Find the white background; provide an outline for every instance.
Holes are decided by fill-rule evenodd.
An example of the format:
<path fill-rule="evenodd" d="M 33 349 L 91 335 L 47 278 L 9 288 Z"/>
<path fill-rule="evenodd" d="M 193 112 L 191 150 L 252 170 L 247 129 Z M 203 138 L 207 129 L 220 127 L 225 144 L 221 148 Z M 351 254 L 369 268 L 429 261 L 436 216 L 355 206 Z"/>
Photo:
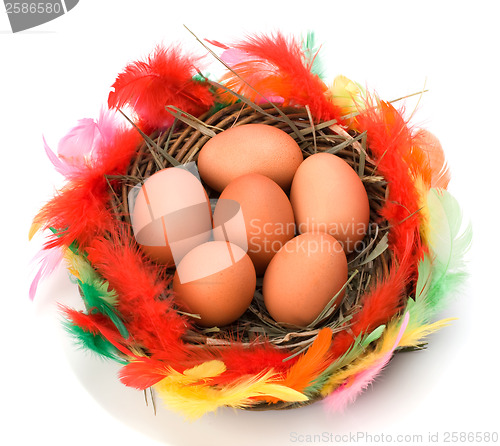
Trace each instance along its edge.
<path fill-rule="evenodd" d="M 237 2 L 231 1 L 81 0 L 77 7 L 59 19 L 26 32 L 12 35 L 4 9 L 0 6 L 0 125 L 1 177 L 4 184 L 1 211 L 1 338 L 1 400 L 0 437 L 3 444 L 99 445 L 111 442 L 122 445 L 253 445 L 334 444 L 324 442 L 300 443 L 298 435 L 331 433 L 336 434 L 405 435 L 439 433 L 441 445 L 447 432 L 479 432 L 500 430 L 498 422 L 497 347 L 498 309 L 498 216 L 499 90 L 497 1 L 454 2 L 264 1 Z M 398 355 L 375 384 L 342 414 L 326 414 L 320 404 L 294 411 L 257 413 L 223 410 L 191 424 L 160 407 L 157 417 L 144 403 L 143 395 L 116 382 L 117 367 L 74 351 L 57 322 L 56 302 L 73 303 L 77 294 L 65 271 L 59 270 L 40 287 L 35 303 L 28 301 L 28 289 L 32 274 L 28 262 L 44 242 L 40 236 L 28 244 L 27 235 L 33 216 L 63 182 L 43 153 L 42 134 L 52 147 L 82 117 L 97 117 L 117 73 L 130 61 L 145 56 L 158 43 L 181 42 L 184 47 L 204 55 L 204 50 L 181 25 L 186 24 L 200 37 L 229 42 L 255 32 L 278 30 L 299 35 L 313 29 L 322 44 L 329 78 L 341 73 L 379 92 L 384 99 L 392 99 L 421 90 L 426 79 L 429 92 L 424 95 L 412 122 L 426 127 L 440 138 L 448 157 L 453 177 L 449 190 L 457 197 L 474 226 L 474 244 L 469 256 L 471 277 L 463 291 L 442 316 L 459 318 L 452 326 L 431 337 L 428 351 Z M 215 60 L 209 72 L 218 72 Z M 416 101 L 408 101 L 410 112 Z"/>

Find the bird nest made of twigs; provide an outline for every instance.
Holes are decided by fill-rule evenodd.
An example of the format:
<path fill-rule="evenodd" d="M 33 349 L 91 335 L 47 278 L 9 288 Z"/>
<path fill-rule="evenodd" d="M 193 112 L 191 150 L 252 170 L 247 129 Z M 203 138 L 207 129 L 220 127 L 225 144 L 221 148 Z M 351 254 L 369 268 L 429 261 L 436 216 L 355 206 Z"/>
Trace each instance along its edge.
<path fill-rule="evenodd" d="M 279 35 L 255 38 L 225 49 L 232 64 L 219 84 L 196 73 L 192 56 L 182 56 L 179 48 L 158 48 L 147 60 L 130 64 L 118 78 L 109 99 L 109 109 L 98 120 L 82 122 L 60 142 L 58 156 L 45 147 L 55 167 L 69 179 L 67 185 L 37 214 L 32 232 L 44 227 L 53 230 L 39 258 L 43 266 L 34 283 L 63 256 L 86 304 L 83 310 L 63 308 L 66 328 L 81 346 L 124 365 L 119 375 L 123 383 L 141 390 L 154 389 L 168 406 L 193 418 L 222 406 L 260 410 L 298 407 L 324 398 L 327 408 L 341 409 L 370 383 L 398 349 L 422 348 L 426 336 L 449 322 L 431 320 L 463 278 L 463 253 L 470 242 L 470 229 L 461 230 L 459 206 L 446 189 L 449 177 L 440 145 L 428 131 L 411 127 L 394 104 L 367 94 L 342 77 L 330 89 L 313 70 L 314 54 L 297 40 Z M 221 327 L 203 327 L 177 306 L 172 288 L 173 269 L 151 261 L 138 246 L 132 230 L 129 207 L 129 192 L 160 170 L 197 161 L 200 150 L 212 137 L 233 127 L 256 123 L 276 127 L 291 135 L 301 149 L 304 159 L 319 152 L 333 153 L 347 162 L 360 178 L 369 199 L 370 227 L 359 248 L 348 255 L 348 278 L 340 305 L 334 298 L 310 325 L 303 327 L 276 322 L 266 310 L 262 293 L 262 278 L 258 278 L 251 305 L 237 321 Z M 132 107 L 131 125 L 118 125 L 112 108 Z M 83 157 L 81 146 L 91 132 L 90 145 Z M 203 183 L 209 198 L 217 199 L 219 194 Z M 80 144 L 78 156 L 68 148 Z"/>

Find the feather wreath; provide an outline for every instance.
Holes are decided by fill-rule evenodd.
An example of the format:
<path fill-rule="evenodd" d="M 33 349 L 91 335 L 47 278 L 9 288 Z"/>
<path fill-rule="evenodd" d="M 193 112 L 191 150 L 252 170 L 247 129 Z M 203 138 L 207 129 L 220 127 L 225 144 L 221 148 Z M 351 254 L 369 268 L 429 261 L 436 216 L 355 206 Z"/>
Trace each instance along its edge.
<path fill-rule="evenodd" d="M 67 331 L 80 347 L 123 365 L 118 377 L 125 385 L 142 390 L 153 388 L 167 406 L 193 420 L 222 406 L 261 410 L 297 407 L 323 399 L 327 410 L 341 411 L 375 380 L 399 348 L 421 348 L 429 335 L 452 321 L 434 319 L 465 279 L 464 255 L 471 242 L 471 227 L 463 227 L 459 204 L 446 189 L 450 176 L 442 148 L 435 136 L 406 122 L 404 111 L 372 94 L 340 75 L 329 86 L 322 77 L 319 53 L 311 33 L 303 40 L 278 34 L 254 36 L 229 45 L 210 40 L 228 70 L 217 83 L 199 73 L 200 58 L 182 52 L 179 46 L 158 47 L 144 60 L 130 63 L 117 77 L 98 120 L 82 119 L 61 141 L 56 155 L 44 140 L 46 153 L 57 171 L 66 176 L 67 184 L 43 207 L 34 220 L 30 237 L 40 230 L 51 229 L 43 249 L 33 260 L 40 266 L 29 293 L 33 298 L 38 282 L 64 260 L 80 291 L 86 310 L 80 311 L 61 306 Z M 342 308 L 327 325 L 300 331 L 274 325 L 255 307 L 249 335 L 243 322 L 227 330 L 201 330 L 191 316 L 178 310 L 171 288 L 172 272 L 151 260 L 139 249 L 127 219 L 128 207 L 117 204 L 131 182 L 142 182 L 158 168 L 160 154 L 165 165 L 196 159 L 196 152 L 221 124 L 230 126 L 243 117 L 289 126 L 289 133 L 307 147 L 307 135 L 316 151 L 321 137 L 349 149 L 360 176 L 365 169 L 367 188 L 371 180 L 384 185 L 374 208 L 373 221 L 387 228 L 364 262 L 374 266 L 377 258 L 387 254 L 376 275 L 365 269 L 361 275 L 368 275 L 351 306 Z M 118 112 L 126 106 L 133 113 L 129 123 L 123 123 Z M 140 177 L 130 174 L 138 170 L 141 157 L 149 157 Z M 302 113 L 306 116 L 293 122 L 289 116 Z M 365 166 L 371 163 L 371 174 L 367 174 Z"/>

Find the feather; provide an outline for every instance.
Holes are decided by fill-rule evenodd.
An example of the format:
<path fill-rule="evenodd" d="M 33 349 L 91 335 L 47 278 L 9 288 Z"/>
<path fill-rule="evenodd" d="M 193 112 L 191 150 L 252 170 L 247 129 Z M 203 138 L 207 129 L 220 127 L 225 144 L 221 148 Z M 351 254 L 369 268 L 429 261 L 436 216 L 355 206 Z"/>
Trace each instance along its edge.
<path fill-rule="evenodd" d="M 219 384 L 227 384 L 232 382 L 242 376 L 249 375 L 255 375 L 259 373 L 263 370 L 273 369 L 276 373 L 284 373 L 297 361 L 298 357 L 289 359 L 290 353 L 281 349 L 276 349 L 271 343 L 257 343 L 248 347 L 236 342 L 231 345 L 231 348 L 223 349 L 213 353 L 209 351 L 207 354 L 207 359 L 211 355 L 218 357 L 225 363 L 227 370 L 213 381 Z M 201 352 L 195 352 L 194 357 L 198 359 L 202 358 Z"/>
<path fill-rule="evenodd" d="M 118 375 L 121 382 L 127 386 L 140 390 L 144 390 L 152 387 L 171 373 L 170 368 L 165 363 L 144 357 L 133 361 L 121 368 Z"/>
<path fill-rule="evenodd" d="M 81 180 L 75 180 L 67 185 L 48 203 L 44 206 L 34 219 L 34 223 L 39 224 L 44 230 L 50 226 L 60 229 L 58 233 L 51 235 L 47 243 L 47 247 L 70 246 L 75 240 L 81 246 L 86 246 L 98 234 L 110 229 L 110 222 L 113 218 L 107 203 L 109 199 L 108 187 L 101 176 L 91 175 Z"/>
<path fill-rule="evenodd" d="M 75 164 L 83 163 L 91 154 L 95 144 L 95 142 L 99 134 L 96 123 L 93 119 L 87 118 L 83 118 L 78 121 L 77 125 L 70 130 L 60 141 L 58 145 L 58 155 L 69 162 Z"/>
<path fill-rule="evenodd" d="M 324 372 L 318 377 L 317 382 L 321 387 L 321 395 L 327 395 L 345 379 L 348 375 L 344 376 L 340 371 L 348 367 L 352 367 L 352 363 L 363 354 L 371 343 L 377 341 L 384 333 L 386 329 L 386 325 L 382 325 L 370 332 L 363 333 L 356 337 L 345 350 L 345 352 L 332 361 Z M 341 336 L 347 332 L 341 332 L 336 337 L 343 337 Z"/>
<path fill-rule="evenodd" d="M 425 255 L 418 265 L 418 277 L 415 298 L 408 301 L 407 310 L 412 314 L 412 328 L 427 324 L 442 310 L 466 278 L 464 257 L 471 244 L 472 234 L 471 224 L 463 226 L 463 220 L 461 211 L 457 201 L 449 192 L 443 189 L 432 188 L 427 192 L 426 201 L 426 213 L 427 217 L 424 222 L 423 229 L 429 249 L 429 253 Z"/>
<path fill-rule="evenodd" d="M 43 137 L 43 140 L 46 154 L 54 166 L 57 171 L 69 179 L 80 175 L 85 168 L 92 164 L 93 159 L 100 147 L 103 147 L 112 143 L 118 128 L 116 111 L 107 109 L 103 107 L 97 120 L 86 118 L 79 120 L 77 125 L 70 130 L 59 142 L 57 155 L 52 151 Z"/>
<path fill-rule="evenodd" d="M 420 325 L 414 324 L 410 324 L 405 332 L 399 345 L 400 347 L 405 348 L 416 348 L 421 347 L 423 340 L 430 335 L 439 330 L 449 325 L 456 319 L 452 318 L 448 318 L 437 321 L 433 323 Z M 410 315 L 412 310 L 409 308 Z"/>
<path fill-rule="evenodd" d="M 155 389 L 168 407 L 183 414 L 190 420 L 194 420 L 211 411 L 215 411 L 219 408 L 225 406 L 236 408 L 243 408 L 253 406 L 255 397 L 262 397 L 275 398 L 282 401 L 294 402 L 307 401 L 307 397 L 293 389 L 275 383 L 273 371 L 241 379 L 231 385 L 219 388 L 204 383 L 186 385 L 186 378 L 177 373 L 167 377 L 154 386 Z M 198 382 L 205 381 L 198 375 Z M 192 381 L 188 377 L 188 382 Z"/>
<path fill-rule="evenodd" d="M 107 296 L 110 292 L 107 290 L 108 284 L 98 281 L 91 283 L 87 283 L 77 280 L 82 293 L 82 297 L 89 313 L 93 313 L 98 312 L 108 317 L 112 322 L 124 338 L 128 338 L 128 332 L 124 324 L 116 310 L 107 300 Z"/>
<path fill-rule="evenodd" d="M 332 119 L 341 119 L 341 114 L 339 109 L 326 98 L 327 87 L 318 75 L 312 72 L 316 55 L 311 55 L 308 50 L 304 51 L 301 42 L 292 38 L 286 38 L 281 32 L 274 35 L 249 37 L 246 41 L 233 44 L 222 55 L 223 60 L 232 59 L 232 71 L 223 76 L 222 83 L 228 88 L 258 103 L 274 98 L 279 98 L 283 105 L 308 106 L 314 118 L 320 121 L 326 121 Z M 221 93 L 222 97 L 229 102 L 233 102 L 237 99 L 229 93 Z"/>
<path fill-rule="evenodd" d="M 216 360 L 212 360 L 204 362 L 186 370 L 182 373 L 177 372 L 170 366 L 160 361 L 144 357 L 130 363 L 121 369 L 119 373 L 120 380 L 126 385 L 141 390 L 151 387 L 168 376 L 170 381 L 174 381 L 179 384 L 187 385 L 201 381 L 207 381 L 223 373 L 226 369 L 225 365 L 222 361 Z"/>
<path fill-rule="evenodd" d="M 214 103 L 214 98 L 207 83 L 192 78 L 197 72 L 195 65 L 200 59 L 190 55 L 183 55 L 179 47 L 172 46 L 167 48 L 159 46 L 143 61 L 137 61 L 130 64 L 119 74 L 112 87 L 114 91 L 110 92 L 108 99 L 108 107 L 120 109 L 128 104 L 134 110 L 143 125 L 145 132 L 169 127 L 175 118 L 164 108 L 168 105 L 172 105 L 194 116 L 198 116 L 209 110 Z"/>
<path fill-rule="evenodd" d="M 403 117 L 403 110 L 398 110 L 391 104 L 372 97 L 366 97 L 364 106 L 356 118 L 356 125 L 359 130 L 367 132 L 367 142 L 378 164 L 378 170 L 390 183 L 388 199 L 380 213 L 383 218 L 387 219 L 391 226 L 389 241 L 398 259 L 407 251 L 409 241 L 414 244 L 414 260 L 409 263 L 415 266 L 423 254 L 423 249 L 419 241 L 419 230 L 423 219 L 419 212 L 420 206 L 420 195 L 409 172 L 417 169 L 418 160 L 413 156 L 412 148 L 415 146 L 411 130 Z"/>
<path fill-rule="evenodd" d="M 321 59 L 320 54 L 320 47 L 317 46 L 314 32 L 308 31 L 306 36 L 302 43 L 302 50 L 306 61 L 306 65 L 310 66 L 310 71 L 314 74 L 323 80 L 324 72 L 324 65 Z"/>
<path fill-rule="evenodd" d="M 32 260 L 32 264 L 39 263 L 39 268 L 31 284 L 29 291 L 29 296 L 32 301 L 36 294 L 37 289 L 40 282 L 42 280 L 56 269 L 63 259 L 64 255 L 64 251 L 59 248 L 54 248 L 52 249 L 42 249 L 36 254 Z"/>
<path fill-rule="evenodd" d="M 162 268 L 148 260 L 138 247 L 133 238 L 124 227 L 117 226 L 113 229 L 111 239 L 100 236 L 95 238 L 87 249 L 89 261 L 102 277 L 106 280 L 119 296 L 117 307 L 119 312 L 127 322 L 127 328 L 132 339 L 143 347 L 156 359 L 164 360 L 172 365 L 181 364 L 187 359 L 188 352 L 182 338 L 190 324 L 185 316 L 181 316 L 173 307 L 173 300 L 167 286 L 172 277 L 165 273 Z"/>
<path fill-rule="evenodd" d="M 60 141 L 58 147 L 58 156 L 73 164 L 82 164 L 91 159 L 95 150 L 112 142 L 118 127 L 117 120 L 118 116 L 116 111 L 108 109 L 103 107 L 97 120 L 86 118 L 79 120 L 77 125 L 70 130 Z"/>
<path fill-rule="evenodd" d="M 102 336 L 85 330 L 70 321 L 66 320 L 64 323 L 64 327 L 66 331 L 73 339 L 76 345 L 83 350 L 90 351 L 101 357 L 114 360 L 114 361 L 123 364 L 127 363 L 122 358 L 118 349 L 114 346 Z"/>
<path fill-rule="evenodd" d="M 58 228 L 58 233 L 50 237 L 46 247 L 69 246 L 76 241 L 79 246 L 85 247 L 99 234 L 103 234 L 112 230 L 115 218 L 109 204 L 110 200 L 110 185 L 104 175 L 115 175 L 123 173 L 128 165 L 132 156 L 136 151 L 141 137 L 135 129 L 120 128 L 116 133 L 112 142 L 101 145 L 97 148 L 96 155 L 93 160 L 93 165 L 83 168 L 44 206 L 35 217 L 32 227 L 38 230 L 51 227 Z"/>
<path fill-rule="evenodd" d="M 118 330 L 120 334 L 125 340 L 129 337 L 128 332 L 116 308 L 117 302 L 117 295 L 115 291 L 109 289 L 109 284 L 101 279 L 87 260 L 81 255 L 76 254 L 68 249 L 65 256 L 69 264 L 67 269 L 76 277 L 81 293 L 80 293 L 85 304 L 87 311 L 91 314 L 99 313 L 107 317 Z"/>
<path fill-rule="evenodd" d="M 327 327 L 320 330 L 316 338 L 312 344 L 308 349 L 289 370 L 282 384 L 298 391 L 302 391 L 307 388 L 313 385 L 315 380 L 318 376 L 329 365 L 329 351 L 332 340 L 332 330 Z"/>
<path fill-rule="evenodd" d="M 43 136 L 43 141 L 46 154 L 56 170 L 58 172 L 67 178 L 70 178 L 80 172 L 80 168 L 72 164 L 65 160 L 60 158 L 52 151 L 44 137 Z"/>
<path fill-rule="evenodd" d="M 337 75 L 328 89 L 327 96 L 330 101 L 338 107 L 348 123 L 352 128 L 356 129 L 356 119 L 346 117 L 351 114 L 356 114 L 365 107 L 363 98 L 365 94 L 363 88 L 346 77 L 342 75 Z"/>
<path fill-rule="evenodd" d="M 61 311 L 68 322 L 86 332 L 95 336 L 100 335 L 126 357 L 132 359 L 137 359 L 137 356 L 129 349 L 125 345 L 125 341 L 115 327 L 111 325 L 109 319 L 100 314 L 88 314 L 60 305 L 59 306 Z"/>
<path fill-rule="evenodd" d="M 428 240 L 429 246 L 434 255 L 434 260 L 439 267 L 439 275 L 436 280 L 447 273 L 463 269 L 464 265 L 464 255 L 470 246 L 472 237 L 472 229 L 469 223 L 461 233 L 462 223 L 462 215 L 460 207 L 457 201 L 447 190 L 433 188 L 429 190 L 427 198 L 427 205 L 429 214 L 428 231 Z"/>
<path fill-rule="evenodd" d="M 429 187 L 437 187 L 446 189 L 450 180 L 450 173 L 446 162 L 445 155 L 440 142 L 437 137 L 426 129 L 420 129 L 414 134 L 415 144 L 421 148 L 425 156 L 425 160 L 430 169 L 430 174 Z"/>
<path fill-rule="evenodd" d="M 373 381 L 380 373 L 390 360 L 395 350 L 398 346 L 408 325 L 409 319 L 409 313 L 406 313 L 401 323 L 399 330 L 395 332 L 389 327 L 388 332 L 384 338 L 383 344 L 391 346 L 387 349 L 382 346 L 382 351 L 377 354 L 375 358 L 370 358 L 372 363 L 366 364 L 366 360 L 363 362 L 361 371 L 353 375 L 339 388 L 325 398 L 324 403 L 328 411 L 342 412 L 348 404 L 352 403 Z M 396 335 L 394 340 L 394 334 Z"/>

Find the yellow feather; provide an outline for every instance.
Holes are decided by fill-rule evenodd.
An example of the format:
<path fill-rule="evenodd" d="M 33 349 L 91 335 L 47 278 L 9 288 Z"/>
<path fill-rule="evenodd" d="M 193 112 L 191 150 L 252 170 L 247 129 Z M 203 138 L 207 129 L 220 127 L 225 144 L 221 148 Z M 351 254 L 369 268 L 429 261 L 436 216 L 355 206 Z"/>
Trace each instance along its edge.
<path fill-rule="evenodd" d="M 37 232 L 42 228 L 42 226 L 41 224 L 37 222 L 33 222 L 30 228 L 29 233 L 29 240 L 33 240 L 32 239 Z"/>
<path fill-rule="evenodd" d="M 423 339 L 438 330 L 451 324 L 452 321 L 456 320 L 456 318 L 447 318 L 430 324 L 426 324 L 415 327 L 409 326 L 405 332 L 399 344 L 399 347 L 416 347 L 421 344 Z"/>
<path fill-rule="evenodd" d="M 328 394 L 350 377 L 355 375 L 360 372 L 371 367 L 383 358 L 394 346 L 394 344 L 398 336 L 401 325 L 401 318 L 390 323 L 384 333 L 384 334 L 373 351 L 367 353 L 358 359 L 354 361 L 346 367 L 335 374 L 327 381 L 321 390 L 321 394 L 324 396 Z"/>
<path fill-rule="evenodd" d="M 274 397 L 284 401 L 294 402 L 307 401 L 307 397 L 301 393 L 273 381 L 275 374 L 271 372 L 261 375 L 254 376 L 235 384 L 221 388 L 204 384 L 195 384 L 187 385 L 179 375 L 183 375 L 176 372 L 176 376 L 168 376 L 154 386 L 160 397 L 169 408 L 183 414 L 190 420 L 196 419 L 208 412 L 214 411 L 221 407 L 226 406 L 236 408 L 243 408 L 255 404 L 252 398 L 266 396 Z"/>
<path fill-rule="evenodd" d="M 222 361 L 218 360 L 211 360 L 198 365 L 184 371 L 183 375 L 186 379 L 185 383 L 186 382 L 190 382 L 194 383 L 198 381 L 202 381 L 220 375 L 226 371 L 226 366 Z"/>

